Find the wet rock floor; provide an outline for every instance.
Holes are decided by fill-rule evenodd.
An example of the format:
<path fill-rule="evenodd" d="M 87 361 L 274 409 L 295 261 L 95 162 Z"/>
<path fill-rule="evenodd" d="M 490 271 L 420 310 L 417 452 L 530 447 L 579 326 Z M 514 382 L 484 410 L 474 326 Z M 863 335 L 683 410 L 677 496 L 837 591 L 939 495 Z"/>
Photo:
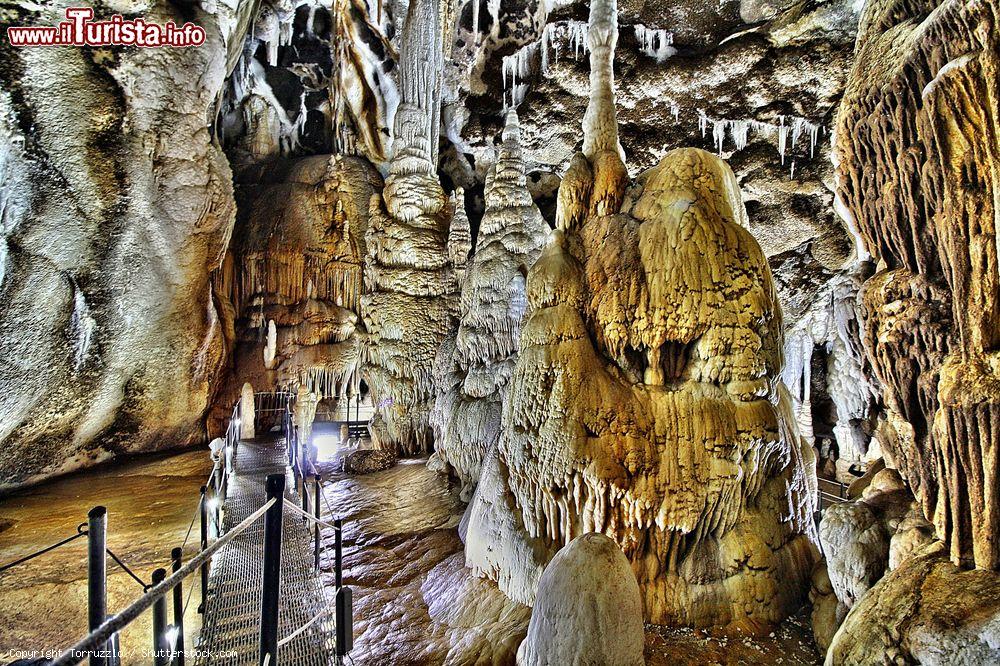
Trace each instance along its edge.
<path fill-rule="evenodd" d="M 0 500 L 0 566 L 76 533 L 77 526 L 87 520 L 87 512 L 97 504 L 108 507 L 107 547 L 146 582 L 157 567 L 170 568 L 170 550 L 181 545 L 199 504 L 198 488 L 205 483 L 212 466 L 207 451 L 138 458 L 123 464 L 113 464 L 63 477 Z M 31 653 L 66 648 L 87 634 L 87 545 L 84 537 L 0 574 L 0 665 Z M 145 613 L 121 633 L 122 664 L 152 664 L 151 613 Z M 108 558 L 108 612 L 114 614 L 143 594 L 142 587 Z M 189 648 L 201 622 L 197 610 L 200 600 L 196 576 L 183 591 L 186 600 L 193 588 L 185 620 Z M 184 556 L 198 551 L 198 526 L 195 522 Z M 168 621 L 172 620 L 172 610 L 168 608 Z"/>
<path fill-rule="evenodd" d="M 508 600 L 489 582 L 475 578 L 464 566 L 463 545 L 456 530 L 464 508 L 454 487 L 426 467 L 423 460 L 409 460 L 385 471 L 363 476 L 349 476 L 325 466 L 324 514 L 344 518 L 344 581 L 354 591 L 355 664 L 367 666 L 458 664 L 512 664 L 530 617 L 530 609 Z M 212 468 L 206 452 L 196 452 L 144 458 L 74 474 L 0 500 L 0 565 L 73 534 L 91 507 L 103 503 L 109 511 L 108 546 L 145 580 L 157 566 L 169 567 L 169 550 L 182 543 L 197 506 L 197 491 Z M 56 649 L 70 645 L 86 633 L 86 539 L 81 539 L 0 575 L 0 665 L 10 662 L 21 651 Z M 647 626 L 646 655 L 648 666 L 687 664 L 821 664 L 812 641 L 805 610 L 767 638 L 717 637 L 689 630 Z M 123 664 L 149 664 L 151 624 L 148 612 L 122 633 Z M 120 609 L 143 593 L 139 585 L 109 560 L 109 612 Z M 322 529 L 322 575 L 330 591 L 334 586 L 334 530 Z M 194 590 L 185 620 L 188 647 L 194 645 L 199 624 L 197 577 L 184 593 Z M 196 523 L 184 553 L 197 551 L 198 527 Z"/>

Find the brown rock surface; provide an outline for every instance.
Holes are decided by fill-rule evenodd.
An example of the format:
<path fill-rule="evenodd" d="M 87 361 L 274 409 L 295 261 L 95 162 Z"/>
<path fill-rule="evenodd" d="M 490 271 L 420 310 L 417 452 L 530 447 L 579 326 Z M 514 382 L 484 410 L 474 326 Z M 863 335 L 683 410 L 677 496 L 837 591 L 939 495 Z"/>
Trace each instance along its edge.
<path fill-rule="evenodd" d="M 995 572 L 980 570 L 962 571 L 948 561 L 947 549 L 939 544 L 906 561 L 890 573 L 851 609 L 829 648 L 826 663 L 830 666 L 855 666 L 894 663 L 937 665 L 954 664 L 993 664 L 1000 660 L 997 638 L 1000 630 L 1000 580 Z"/>
<path fill-rule="evenodd" d="M 1000 443 L 1000 359 L 996 351 L 1000 336 L 996 218 L 1000 145 L 996 140 L 998 105 L 990 91 L 998 65 L 998 7 L 995 1 L 957 2 L 882 0 L 866 3 L 859 31 L 855 62 L 838 120 L 838 192 L 880 269 L 863 287 L 866 346 L 891 412 L 884 446 L 889 464 L 901 472 L 957 564 L 1000 569 L 1000 494 L 994 450 Z"/>

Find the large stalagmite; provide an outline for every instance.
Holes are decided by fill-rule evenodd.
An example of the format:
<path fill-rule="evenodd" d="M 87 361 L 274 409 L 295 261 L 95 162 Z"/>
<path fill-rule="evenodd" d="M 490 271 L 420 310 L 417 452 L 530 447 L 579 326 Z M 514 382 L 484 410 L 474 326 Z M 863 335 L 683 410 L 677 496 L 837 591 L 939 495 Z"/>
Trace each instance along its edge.
<path fill-rule="evenodd" d="M 434 401 L 433 362 L 439 346 L 454 329 L 458 303 L 457 284 L 448 249 L 449 223 L 454 213 L 436 175 L 439 132 L 443 30 L 439 4 L 431 0 L 415 0 L 409 7 L 403 31 L 400 64 L 401 101 L 395 117 L 392 157 L 383 195 L 372 199 L 372 221 L 367 239 L 368 255 L 362 313 L 368 333 L 367 361 L 363 372 L 375 399 L 376 413 L 370 426 L 380 447 L 406 456 L 430 451 L 433 442 L 429 418 Z"/>
<path fill-rule="evenodd" d="M 470 515 L 466 558 L 475 571 L 495 579 L 511 598 L 531 604 L 541 570 L 558 549 L 580 534 L 596 530 L 613 538 L 629 558 L 641 588 L 647 620 L 655 623 L 723 626 L 758 631 L 783 619 L 802 600 L 816 553 L 811 519 L 816 493 L 811 449 L 799 438 L 781 379 L 781 317 L 767 261 L 745 226 L 746 215 L 732 171 L 716 157 L 695 149 L 674 150 L 630 187 L 616 145 L 609 72 L 595 73 L 584 143 L 592 151 L 577 158 L 560 191 L 558 216 L 561 226 L 528 275 L 529 314 L 505 406 L 498 450 L 486 459 Z M 614 44 L 614 2 L 591 4 L 591 67 L 610 69 L 612 61 L 601 50 Z"/>
<path fill-rule="evenodd" d="M 524 161 L 521 154 L 517 116 L 512 110 L 508 116 L 502 144 L 486 193 L 486 212 L 479 229 L 476 252 L 468 266 L 462 289 L 460 325 L 456 337 L 447 341 L 438 351 L 435 372 L 438 394 L 432 419 L 436 434 L 436 463 L 457 475 L 463 485 L 463 499 L 468 500 L 477 481 L 483 459 L 495 446 L 500 434 L 501 408 L 514 364 L 527 303 L 525 277 L 540 253 L 549 229 L 526 188 Z"/>

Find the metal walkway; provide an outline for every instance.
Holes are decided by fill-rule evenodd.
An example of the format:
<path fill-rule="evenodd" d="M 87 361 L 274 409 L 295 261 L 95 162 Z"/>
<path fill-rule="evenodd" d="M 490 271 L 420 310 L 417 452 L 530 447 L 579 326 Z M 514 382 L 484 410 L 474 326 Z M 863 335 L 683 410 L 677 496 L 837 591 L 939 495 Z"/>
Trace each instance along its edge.
<path fill-rule="evenodd" d="M 209 582 L 209 592 L 197 648 L 196 666 L 258 666 L 264 542 L 264 520 L 258 520 L 253 526 L 237 536 L 213 558 Z M 336 663 L 333 609 L 328 606 L 323 586 L 314 567 L 314 557 L 308 522 L 285 506 L 283 513 L 279 616 L 279 641 L 284 640 L 326 610 L 326 614 L 284 645 L 279 642 L 278 662 L 283 666 L 323 666 Z M 268 474 L 285 472 L 285 497 L 298 505 L 299 501 L 288 462 L 288 455 L 284 439 L 272 441 L 240 441 L 233 465 L 234 472 L 229 481 L 222 528 L 223 534 L 266 503 L 265 479 Z"/>

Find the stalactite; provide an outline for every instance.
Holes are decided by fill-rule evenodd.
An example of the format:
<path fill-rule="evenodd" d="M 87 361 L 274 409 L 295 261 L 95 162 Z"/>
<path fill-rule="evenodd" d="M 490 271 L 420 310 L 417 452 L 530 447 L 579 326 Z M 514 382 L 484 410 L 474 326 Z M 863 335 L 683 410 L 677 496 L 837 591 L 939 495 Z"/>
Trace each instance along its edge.
<path fill-rule="evenodd" d="M 996 139 L 998 103 L 993 91 L 998 63 L 996 2 L 941 2 L 932 13 L 904 2 L 868 3 L 860 21 L 856 58 L 838 118 L 837 145 L 838 195 L 880 270 L 861 287 L 867 354 L 882 385 L 888 411 L 882 449 L 910 486 L 925 516 L 948 547 L 953 563 L 1000 570 L 1000 490 L 995 453 L 1000 442 L 997 430 L 1000 323 L 996 284 L 1000 281 L 997 234 L 1000 151 Z"/>
<path fill-rule="evenodd" d="M 641 50 L 648 56 L 656 59 L 658 63 L 662 63 L 677 52 L 673 45 L 673 34 L 665 29 L 651 29 L 641 24 L 637 24 L 634 29 L 636 38 L 640 45 Z"/>

